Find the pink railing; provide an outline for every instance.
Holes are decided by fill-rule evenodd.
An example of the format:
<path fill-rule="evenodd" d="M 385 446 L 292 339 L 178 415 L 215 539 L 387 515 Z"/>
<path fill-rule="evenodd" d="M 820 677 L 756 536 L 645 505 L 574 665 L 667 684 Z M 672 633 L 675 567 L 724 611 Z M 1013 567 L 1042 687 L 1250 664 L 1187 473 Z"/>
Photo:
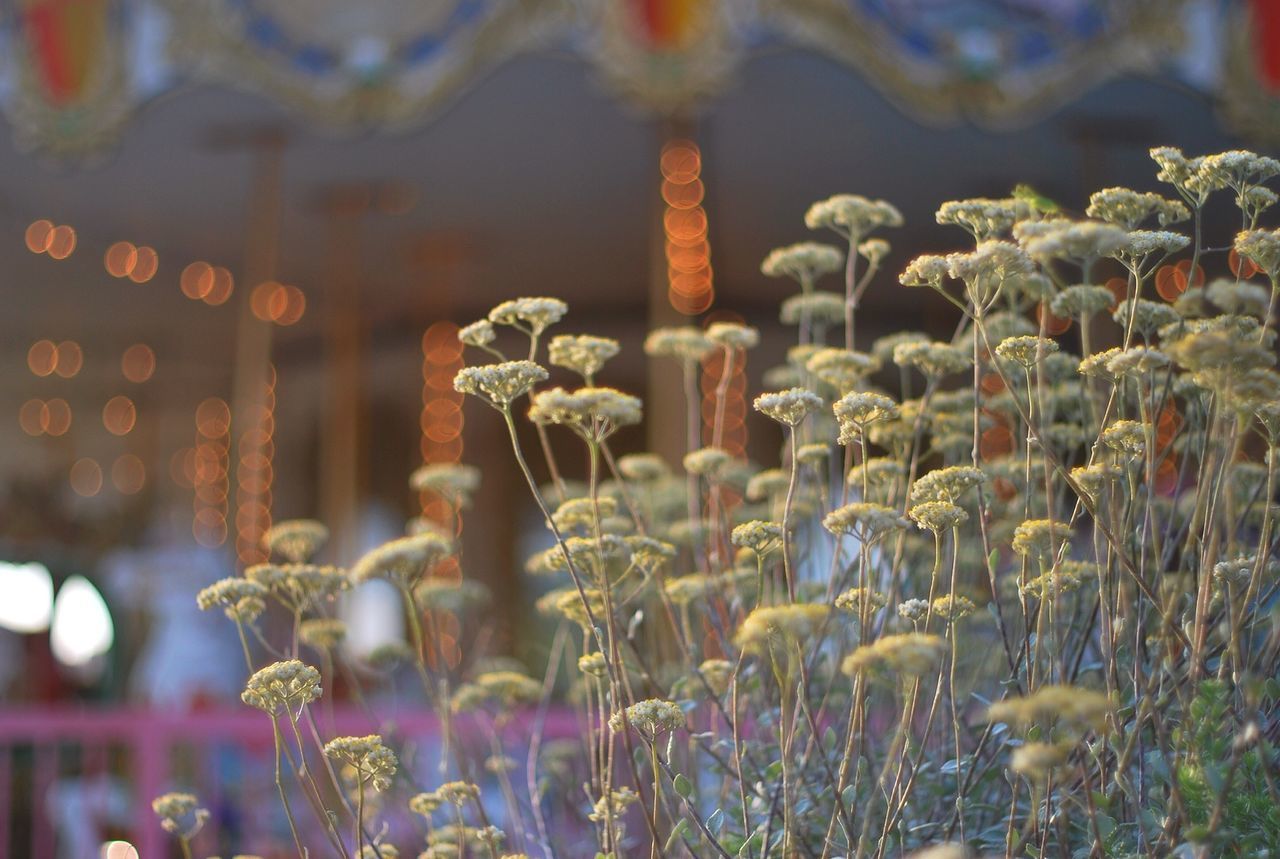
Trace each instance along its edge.
<path fill-rule="evenodd" d="M 178 712 L 126 709 L 0 709 L 0 859 L 8 859 L 8 850 L 13 849 L 12 859 L 53 859 L 56 855 L 56 822 L 50 819 L 48 795 L 57 780 L 68 772 L 60 762 L 72 749 L 78 758 L 77 774 L 102 775 L 110 770 L 113 751 L 123 752 L 130 797 L 129 839 L 138 849 L 141 859 L 158 859 L 169 855 L 170 846 L 149 806 L 152 797 L 186 785 L 174 783 L 175 748 L 186 747 L 202 750 L 223 742 L 270 757 L 273 743 L 271 723 L 262 713 L 248 709 Z M 428 710 L 404 711 L 384 720 L 397 738 L 427 741 L 439 738 L 439 722 Z M 340 708 L 319 718 L 326 735 L 367 734 L 379 728 L 367 713 L 354 708 Z M 576 736 L 577 728 L 573 713 L 553 710 L 547 717 L 543 733 L 547 738 Z M 30 793 L 26 803 L 16 803 L 15 754 L 21 749 L 30 754 Z M 464 738 L 479 729 L 475 722 L 457 726 Z M 26 849 L 13 843 L 20 829 L 29 835 Z M 21 806 L 31 819 L 16 822 L 14 813 Z M 521 724 L 527 729 L 533 714 Z"/>

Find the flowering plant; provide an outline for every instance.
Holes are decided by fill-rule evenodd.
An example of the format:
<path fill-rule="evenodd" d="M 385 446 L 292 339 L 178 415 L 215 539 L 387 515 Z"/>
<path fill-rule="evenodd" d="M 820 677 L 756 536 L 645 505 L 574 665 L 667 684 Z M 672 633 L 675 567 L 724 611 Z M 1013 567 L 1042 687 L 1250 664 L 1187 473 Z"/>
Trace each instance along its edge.
<path fill-rule="evenodd" d="M 1273 330 L 1280 283 L 1280 232 L 1259 227 L 1280 162 L 1241 151 L 1198 158 L 1162 148 L 1151 153 L 1174 197 L 1115 188 L 1094 193 L 1083 221 L 1022 198 L 944 202 L 936 218 L 969 234 L 970 248 L 905 264 L 901 287 L 934 289 L 958 310 L 958 326 L 947 342 L 905 331 L 860 346 L 857 307 L 891 252 L 881 233 L 903 221 L 891 203 L 843 194 L 813 205 L 804 222 L 839 238 L 839 246 L 810 242 L 773 251 L 762 269 L 800 286 L 781 308 L 798 341 L 753 406 L 782 436 L 782 467 L 757 470 L 723 447 L 727 383 L 716 387 L 706 439 L 693 386 L 684 475 L 654 453 L 615 454 L 612 434 L 643 419 L 640 399 L 597 383 L 619 345 L 602 337 L 556 335 L 545 361 L 579 376 L 582 386 L 547 387 L 541 338 L 568 310 L 547 297 L 506 300 L 460 338 L 495 362 L 464 368 L 454 384 L 496 410 L 553 545 L 530 559 L 528 573 L 557 583 L 537 604 L 560 628 L 543 679 L 469 657 L 446 669 L 438 636 L 421 622 L 440 604 L 462 611 L 478 598 L 435 573 L 460 547 L 429 523 L 358 561 L 340 583 L 308 563 L 322 532 L 314 525 L 275 528 L 271 570 L 217 584 L 199 596 L 202 607 L 221 607 L 240 630 L 248 668 L 257 666 L 250 640 L 267 599 L 279 601 L 295 620 L 287 659 L 254 672 L 244 697 L 276 727 L 279 794 L 293 823 L 279 763 L 287 760 L 336 855 L 400 855 L 369 819 L 368 792 L 397 794 L 412 778 L 379 736 L 321 741 L 310 711 L 334 667 L 332 600 L 341 588 L 384 577 L 400 590 L 413 635 L 406 648 L 448 738 L 459 719 L 481 714 L 501 725 L 520 706 L 545 708 L 565 664 L 585 729 L 575 767 L 533 739 L 522 789 L 494 732 L 495 802 L 487 802 L 475 761 L 454 741 L 442 766 L 458 780 L 403 794 L 428 828 L 423 856 L 877 857 L 894 855 L 1261 856 L 1280 843 L 1276 718 L 1277 468 L 1280 464 L 1280 389 Z M 726 323 L 652 331 L 646 353 L 678 362 L 688 381 L 708 358 L 726 374 L 759 339 L 753 328 Z M 1204 206 L 1216 191 L 1230 191 L 1243 227 L 1230 249 L 1201 242 Z M 437 466 L 416 475 L 459 509 L 479 487 L 474 468 Z M 546 440 L 554 430 L 577 440 L 586 481 L 571 483 Z M 542 485 L 516 428 L 527 418 L 539 434 L 550 484 Z M 319 635 L 322 672 L 298 661 L 305 628 Z M 1201 287 L 1196 274 L 1227 256 L 1232 274 Z M 196 807 L 186 795 L 160 810 L 172 822 Z M 593 832 L 587 849 L 569 833 L 574 820 Z M 512 361 L 498 344 L 508 332 L 521 340 Z M 821 281 L 843 270 L 843 290 L 822 290 Z"/>

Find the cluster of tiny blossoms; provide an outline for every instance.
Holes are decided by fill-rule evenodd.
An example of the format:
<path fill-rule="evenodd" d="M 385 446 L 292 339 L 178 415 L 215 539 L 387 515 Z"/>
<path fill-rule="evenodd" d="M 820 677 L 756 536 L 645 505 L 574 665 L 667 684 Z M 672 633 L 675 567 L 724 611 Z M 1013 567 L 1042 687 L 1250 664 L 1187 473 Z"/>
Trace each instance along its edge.
<path fill-rule="evenodd" d="M 301 857 L 313 835 L 341 855 L 396 857 L 398 830 L 383 811 L 395 798 L 426 825 L 424 857 L 568 855 L 693 857 L 1057 855 L 1264 855 L 1280 841 L 1274 750 L 1276 692 L 1270 614 L 1280 582 L 1280 375 L 1275 368 L 1280 231 L 1266 224 L 1280 161 L 1240 150 L 1195 158 L 1165 147 L 1150 152 L 1163 193 L 1106 187 L 1068 209 L 1020 186 L 1008 197 L 944 201 L 934 217 L 950 248 L 896 263 L 887 235 L 904 221 L 891 202 L 843 193 L 812 204 L 803 223 L 833 244 L 807 240 L 769 252 L 760 271 L 784 284 L 778 320 L 796 336 L 743 415 L 740 357 L 770 335 L 738 321 L 659 328 L 645 338 L 645 355 L 678 368 L 674 397 L 685 396 L 685 450 L 634 451 L 646 404 L 605 380 L 620 343 L 590 334 L 554 334 L 570 308 L 549 296 L 506 300 L 457 335 L 468 351 L 454 388 L 490 406 L 547 533 L 524 565 L 538 611 L 528 621 L 551 645 L 519 654 L 542 667 L 487 653 L 486 593 L 465 562 L 456 517 L 485 491 L 474 466 L 430 463 L 414 472 L 409 486 L 445 502 L 444 520 L 422 518 L 345 569 L 320 563 L 328 531 L 308 519 L 278 524 L 266 536 L 271 560 L 200 591 L 200 608 L 220 608 L 237 625 L 250 673 L 242 698 L 276 725 L 277 757 L 318 813 L 294 838 Z M 427 769 L 379 735 L 322 740 L 310 712 L 333 675 L 357 687 L 411 677 L 442 724 L 444 749 L 430 790 L 412 789 Z M 375 579 L 392 583 L 401 600 L 407 635 L 354 665 L 336 600 Z M 866 290 L 925 287 L 955 308 L 955 321 L 934 331 L 875 331 L 861 310 Z M 156 813 L 186 847 L 204 821 L 194 795 L 157 799 Z M 1203 245 L 1207 201 L 1220 193 L 1239 209 L 1229 249 Z M 759 468 L 724 442 L 729 421 L 749 421 L 755 448 L 777 443 L 781 460 Z M 559 740 L 541 734 L 550 707 L 573 707 L 582 736 Z M 329 790 L 311 777 L 329 767 L 346 801 L 324 809 Z M 298 658 L 303 645 L 319 656 L 319 669 Z"/>

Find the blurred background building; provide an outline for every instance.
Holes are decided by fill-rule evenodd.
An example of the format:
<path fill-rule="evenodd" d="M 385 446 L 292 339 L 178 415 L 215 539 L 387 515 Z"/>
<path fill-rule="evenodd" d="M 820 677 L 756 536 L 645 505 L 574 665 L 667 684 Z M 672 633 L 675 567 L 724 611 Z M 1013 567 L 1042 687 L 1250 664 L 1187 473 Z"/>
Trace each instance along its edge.
<path fill-rule="evenodd" d="M 758 270 L 770 248 L 808 237 L 801 218 L 809 202 L 845 190 L 892 200 L 906 215 L 888 267 L 894 273 L 915 253 L 954 246 L 932 219 L 940 200 L 1005 195 L 1019 182 L 1077 212 L 1093 189 L 1119 184 L 1155 188 L 1149 146 L 1178 145 L 1194 155 L 1243 145 L 1271 152 L 1280 137 L 1280 3 L 1267 0 L 403 0 L 9 0 L 0 9 L 0 693 L 0 856 L 92 856 L 111 837 L 131 838 L 161 856 L 142 797 L 180 772 L 239 765 L 173 746 L 246 741 L 238 722 L 220 720 L 243 683 L 236 643 L 223 619 L 196 611 L 195 590 L 262 558 L 260 536 L 273 520 L 315 516 L 335 530 L 326 560 L 343 565 L 437 503 L 410 491 L 406 476 L 425 461 L 480 464 L 485 482 L 464 522 L 465 574 L 493 588 L 496 652 L 537 639 L 521 560 L 541 536 L 496 420 L 451 390 L 462 356 L 454 333 L 506 297 L 554 294 L 571 304 L 562 330 L 615 336 L 625 347 L 607 383 L 647 395 L 648 424 L 618 438 L 620 450 L 669 449 L 670 388 L 639 349 L 648 326 L 735 317 L 761 328 L 765 342 L 742 373 L 749 391 L 785 349 L 776 313 L 781 291 Z M 947 329 L 948 306 L 897 293 L 891 276 L 869 294 L 865 324 L 884 333 L 906 326 Z M 364 654 L 400 634 L 399 607 L 373 591 L 349 602 L 353 649 Z M 777 439 L 740 404 L 728 441 L 770 460 Z M 244 831 L 245 796 L 220 807 L 227 832 Z M 243 784 L 242 772 L 204 773 L 217 784 Z"/>

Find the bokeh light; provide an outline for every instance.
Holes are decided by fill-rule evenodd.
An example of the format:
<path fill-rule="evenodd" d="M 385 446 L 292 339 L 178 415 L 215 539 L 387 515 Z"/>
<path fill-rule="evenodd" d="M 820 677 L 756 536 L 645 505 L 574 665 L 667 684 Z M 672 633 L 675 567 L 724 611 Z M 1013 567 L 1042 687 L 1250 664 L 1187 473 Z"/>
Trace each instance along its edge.
<path fill-rule="evenodd" d="M 34 437 L 43 434 L 45 430 L 45 402 L 39 399 L 29 399 L 19 408 L 19 423 L 23 431 L 27 434 Z"/>
<path fill-rule="evenodd" d="M 272 523 L 271 507 L 272 495 L 274 441 L 276 394 L 275 389 L 277 378 L 274 366 L 269 365 L 259 400 L 238 440 L 239 459 L 236 471 L 236 549 L 239 560 L 246 566 L 268 560 L 262 538 Z"/>
<path fill-rule="evenodd" d="M 113 464 L 111 470 L 111 477 L 113 485 L 121 494 L 130 495 L 138 493 L 144 487 L 146 476 L 146 470 L 145 465 L 139 457 L 133 454 L 126 453 L 118 457 Z"/>
<path fill-rule="evenodd" d="M 131 399 L 122 395 L 118 395 L 108 400 L 103 410 L 103 423 L 108 432 L 118 436 L 126 435 L 134 428 L 136 421 L 136 407 Z"/>
<path fill-rule="evenodd" d="M 37 376 L 46 377 L 53 373 L 58 363 L 58 348 L 51 340 L 38 340 L 29 348 L 27 360 L 29 369 Z"/>
<path fill-rule="evenodd" d="M 95 586 L 86 578 L 74 574 L 63 583 L 54 602 L 50 632 L 50 646 L 54 656 L 63 665 L 74 668 L 87 665 L 110 650 L 114 642 L 114 627 L 107 604 Z"/>
<path fill-rule="evenodd" d="M 211 269 L 212 278 L 208 292 L 203 295 L 202 300 L 210 306 L 217 306 L 225 303 L 231 296 L 234 290 L 234 279 L 230 271 L 224 267 L 216 266 Z"/>
<path fill-rule="evenodd" d="M 708 236 L 708 218 L 701 204 L 706 192 L 700 177 L 701 155 L 696 143 L 686 140 L 672 140 L 664 147 L 660 160 L 660 169 L 664 179 L 661 185 L 661 195 L 666 205 L 663 218 L 668 266 L 668 298 L 672 307 L 684 315 L 698 315 L 708 310 L 715 299 Z"/>
<path fill-rule="evenodd" d="M 111 245 L 104 254 L 104 266 L 108 273 L 114 277 L 119 278 L 127 277 L 134 267 L 137 261 L 137 250 L 132 243 L 125 241 L 120 241 Z"/>
<path fill-rule="evenodd" d="M 78 343 L 69 339 L 58 344 L 56 348 L 56 360 L 54 369 L 57 374 L 64 378 L 71 378 L 77 375 L 83 366 L 83 353 Z"/>
<path fill-rule="evenodd" d="M 61 398 L 53 398 L 43 404 L 41 414 L 41 425 L 44 432 L 55 437 L 64 435 L 70 429 L 72 421 L 72 411 L 66 400 Z"/>
<path fill-rule="evenodd" d="M 86 457 L 77 460 L 72 466 L 70 472 L 70 483 L 74 492 L 84 497 L 91 497 L 97 495 L 103 486 L 103 476 L 101 468 L 95 459 Z"/>
<path fill-rule="evenodd" d="M 144 344 L 139 343 L 131 346 L 123 353 L 121 360 L 121 371 L 126 380 L 135 383 L 141 383 L 150 379 L 154 373 L 156 364 L 154 352 L 150 347 Z"/>
<path fill-rule="evenodd" d="M 54 226 L 52 222 L 46 219 L 41 219 L 33 222 L 29 225 L 25 233 L 25 240 L 27 248 L 33 253 L 40 254 L 47 252 L 52 241 Z"/>
<path fill-rule="evenodd" d="M 227 526 L 231 413 L 225 401 L 215 397 L 201 401 L 195 412 L 196 444 L 180 451 L 181 463 L 171 462 L 171 471 L 179 485 L 191 485 L 193 489 L 193 536 L 199 544 L 207 548 L 213 548 L 224 544 L 228 534 Z"/>
<path fill-rule="evenodd" d="M 21 564 L 0 562 L 0 593 L 4 594 L 4 599 L 0 599 L 0 628 L 22 634 L 40 633 L 48 628 L 51 620 L 54 601 L 54 590 L 52 578 L 46 566 L 36 562 Z"/>
<path fill-rule="evenodd" d="M 215 277 L 214 269 L 208 262 L 197 261 L 189 264 L 184 268 L 180 276 L 180 288 L 184 295 L 193 300 L 202 300 L 213 290 Z"/>
<path fill-rule="evenodd" d="M 67 258 L 75 250 L 77 239 L 75 230 L 68 225 L 59 225 L 53 229 L 49 239 L 47 250 L 48 255 L 53 259 L 60 260 Z"/>
<path fill-rule="evenodd" d="M 136 250 L 136 256 L 134 264 L 128 272 L 129 279 L 136 283 L 145 283 L 154 277 L 158 269 L 159 262 L 157 253 L 153 248 L 146 246 L 139 246 Z"/>

